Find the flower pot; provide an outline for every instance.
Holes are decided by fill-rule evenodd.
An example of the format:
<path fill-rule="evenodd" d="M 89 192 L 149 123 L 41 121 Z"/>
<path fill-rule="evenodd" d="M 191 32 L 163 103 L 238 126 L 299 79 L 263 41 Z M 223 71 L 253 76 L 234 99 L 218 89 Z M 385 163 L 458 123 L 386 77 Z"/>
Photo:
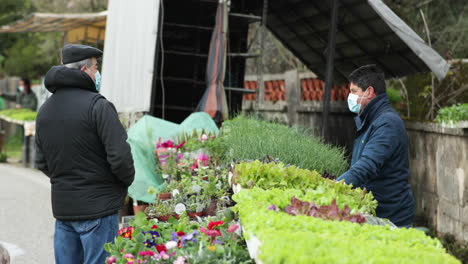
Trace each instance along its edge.
<path fill-rule="evenodd" d="M 198 215 L 198 217 L 202 217 L 204 215 L 203 212 L 188 212 L 188 216 L 191 218 L 196 218 Z"/>
<path fill-rule="evenodd" d="M 169 192 L 165 193 L 159 193 L 158 196 L 160 200 L 170 200 L 172 198 L 172 194 Z"/>
<path fill-rule="evenodd" d="M 213 199 L 212 199 L 210 204 L 205 210 L 205 215 L 211 216 L 215 216 L 216 215 L 217 207 L 217 201 Z"/>
<path fill-rule="evenodd" d="M 169 218 L 171 215 L 167 215 L 163 216 L 160 216 L 156 217 L 159 221 L 163 222 L 167 222 Z"/>

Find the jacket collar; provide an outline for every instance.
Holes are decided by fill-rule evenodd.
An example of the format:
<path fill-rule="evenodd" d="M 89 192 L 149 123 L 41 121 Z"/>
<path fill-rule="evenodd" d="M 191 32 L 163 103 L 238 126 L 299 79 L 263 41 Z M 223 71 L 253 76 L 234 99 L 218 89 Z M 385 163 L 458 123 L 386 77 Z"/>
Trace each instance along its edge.
<path fill-rule="evenodd" d="M 359 115 L 354 118 L 358 132 L 363 129 L 366 125 L 366 124 L 370 123 L 376 119 L 390 104 L 386 93 L 379 95 L 372 99 L 369 103 L 362 111 Z"/>

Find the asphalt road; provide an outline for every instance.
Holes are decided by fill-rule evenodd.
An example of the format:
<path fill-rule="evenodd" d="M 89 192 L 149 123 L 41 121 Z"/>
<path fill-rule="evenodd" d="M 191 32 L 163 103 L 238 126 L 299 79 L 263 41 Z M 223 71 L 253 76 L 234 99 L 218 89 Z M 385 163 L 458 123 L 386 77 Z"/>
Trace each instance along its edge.
<path fill-rule="evenodd" d="M 53 243 L 54 225 L 55 221 L 52 215 L 50 196 L 50 186 L 49 179 L 43 174 L 36 170 L 23 168 L 15 165 L 0 164 L 0 242 L 9 252 L 13 264 L 54 264 Z"/>

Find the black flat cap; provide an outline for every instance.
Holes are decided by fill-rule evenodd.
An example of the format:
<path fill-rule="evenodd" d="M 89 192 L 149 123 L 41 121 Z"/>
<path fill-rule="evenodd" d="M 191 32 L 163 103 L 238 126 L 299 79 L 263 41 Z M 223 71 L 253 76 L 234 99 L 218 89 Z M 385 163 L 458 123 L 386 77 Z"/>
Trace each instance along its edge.
<path fill-rule="evenodd" d="M 63 64 L 66 64 L 75 62 L 83 60 L 89 58 L 94 57 L 98 57 L 102 56 L 103 52 L 100 50 L 96 48 L 89 46 L 77 44 L 68 44 L 63 47 L 62 52 L 62 60 Z"/>

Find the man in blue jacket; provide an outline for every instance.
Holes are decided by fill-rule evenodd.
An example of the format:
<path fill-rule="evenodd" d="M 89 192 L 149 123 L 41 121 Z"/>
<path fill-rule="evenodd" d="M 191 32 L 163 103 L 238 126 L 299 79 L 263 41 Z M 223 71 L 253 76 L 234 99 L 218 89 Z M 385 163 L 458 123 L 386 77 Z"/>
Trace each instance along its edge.
<path fill-rule="evenodd" d="M 350 84 L 350 93 L 348 99 L 349 110 L 357 114 L 355 120 L 357 129 L 352 156 L 351 168 L 339 177 L 338 181 L 344 180 L 346 184 L 351 184 L 356 187 L 365 188 L 372 192 L 378 203 L 376 212 L 378 217 L 387 218 L 399 227 L 411 227 L 414 215 L 414 201 L 409 182 L 408 140 L 404 124 L 398 114 L 391 106 L 387 96 L 384 73 L 374 65 L 365 65 L 352 72 L 349 77 Z"/>

